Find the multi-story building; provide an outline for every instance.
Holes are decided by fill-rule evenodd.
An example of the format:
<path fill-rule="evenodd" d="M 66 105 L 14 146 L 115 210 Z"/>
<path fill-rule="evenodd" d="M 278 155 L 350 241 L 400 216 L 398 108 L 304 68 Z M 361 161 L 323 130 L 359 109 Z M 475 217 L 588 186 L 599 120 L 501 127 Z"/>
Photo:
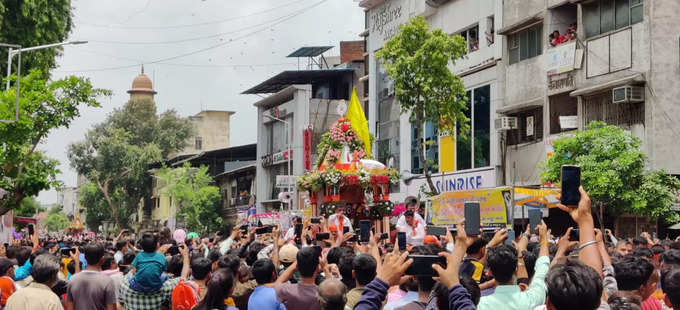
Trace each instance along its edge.
<path fill-rule="evenodd" d="M 502 19 L 502 2 L 490 0 L 425 1 L 421 0 L 363 0 L 359 5 L 366 11 L 366 29 L 361 35 L 366 37 L 368 75 L 362 79 L 368 83 L 368 114 L 370 131 L 375 134 L 376 140 L 373 155 L 381 162 L 398 165 L 399 169 L 417 175 L 423 173 L 417 151 L 416 125 L 409 123 L 410 114 L 401 114 L 399 105 L 394 98 L 394 85 L 374 55 L 398 30 L 399 26 L 415 16 L 424 16 L 432 28 L 438 28 L 451 35 L 460 35 L 466 40 L 467 56 L 450 65 L 450 70 L 461 77 L 467 89 L 468 105 L 467 115 L 470 119 L 470 137 L 462 140 L 458 132 L 442 134 L 429 122 L 423 126 L 423 139 L 429 141 L 425 157 L 434 160 L 434 167 L 430 167 L 435 185 L 440 192 L 492 187 L 499 184 L 497 171 L 500 162 L 497 132 L 493 129 L 494 112 L 502 103 L 505 85 L 504 64 L 500 61 L 503 54 L 503 42 L 496 32 Z M 400 200 L 409 195 L 418 195 L 425 180 L 421 175 L 407 185 L 402 183 L 398 192 L 393 195 L 393 200 Z"/>
<path fill-rule="evenodd" d="M 222 216 L 228 219 L 235 218 L 236 208 L 242 203 L 248 204 L 251 199 L 230 199 L 234 194 L 234 188 L 250 198 L 253 189 L 254 170 L 250 174 L 248 168 L 255 164 L 256 148 L 255 143 L 238 146 L 202 152 L 196 155 L 181 155 L 165 161 L 152 164 L 149 167 L 152 179 L 152 195 L 141 204 L 136 216 L 139 220 L 139 227 L 153 228 L 168 227 L 174 230 L 177 227 L 183 227 L 181 220 L 176 216 L 179 208 L 176 201 L 169 194 L 167 180 L 155 175 L 155 171 L 163 166 L 171 168 L 181 167 L 186 163 L 195 168 L 204 166 L 208 167 L 208 174 L 214 179 L 215 183 L 222 191 L 224 199 L 222 206 Z"/>
<path fill-rule="evenodd" d="M 624 128 L 643 140 L 643 149 L 649 158 L 648 167 L 652 169 L 664 168 L 669 174 L 680 175 L 680 164 L 677 160 L 680 147 L 674 140 L 678 137 L 677 117 L 680 113 L 677 99 L 680 95 L 680 67 L 678 63 L 679 48 L 677 31 L 680 27 L 680 1 L 610 0 L 579 1 L 541 0 L 504 0 L 503 5 L 503 26 L 498 32 L 504 37 L 503 62 L 505 68 L 505 98 L 503 106 L 495 110 L 499 117 L 512 117 L 505 124 L 517 124 L 502 132 L 503 141 L 507 141 L 507 148 L 503 147 L 506 160 L 503 166 L 507 184 L 530 186 L 542 185 L 537 165 L 552 153 L 552 142 L 561 134 L 568 135 L 571 130 L 584 128 L 589 122 L 598 120 Z M 623 236 L 654 226 L 632 217 L 623 216 L 615 224 Z M 567 37 L 556 42 L 549 38 L 551 34 Z"/>
<path fill-rule="evenodd" d="M 235 112 L 230 111 L 204 110 L 188 118 L 194 128 L 194 135 L 190 137 L 187 146 L 179 155 L 192 154 L 196 154 L 207 151 L 229 147 L 230 129 L 230 118 Z"/>
<path fill-rule="evenodd" d="M 77 213 L 79 217 L 80 210 L 78 202 L 78 187 L 74 187 L 62 186 L 57 192 L 57 205 L 62 207 L 62 210 L 71 221 Z"/>
<path fill-rule="evenodd" d="M 319 69 L 297 70 L 285 71 L 244 92 L 244 94 L 271 94 L 253 104 L 258 108 L 257 131 L 257 186 L 256 184 L 258 212 L 281 207 L 280 192 L 291 192 L 293 209 L 300 206 L 306 197 L 298 197 L 294 178 L 312 169 L 317 157 L 316 148 L 321 136 L 341 115 L 337 105 L 348 104 L 353 87 L 357 87 L 358 97 L 363 98 L 363 88 L 358 79 L 364 74 L 363 54 L 356 51 L 363 50 L 363 46 L 358 47 L 356 42 L 340 44 L 340 60 L 344 62 L 331 68 L 322 53 L 333 47 L 304 47 L 293 53 L 290 57 L 311 57 L 307 60 L 318 65 Z"/>

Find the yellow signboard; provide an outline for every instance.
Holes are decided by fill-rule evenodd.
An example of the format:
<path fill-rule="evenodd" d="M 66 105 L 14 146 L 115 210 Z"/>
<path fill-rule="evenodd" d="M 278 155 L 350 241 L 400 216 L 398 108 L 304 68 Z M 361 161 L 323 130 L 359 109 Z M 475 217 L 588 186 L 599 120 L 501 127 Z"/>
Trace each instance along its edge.
<path fill-rule="evenodd" d="M 486 227 L 496 226 L 497 227 L 505 227 L 508 222 L 508 209 L 512 204 L 512 194 L 510 188 L 502 187 L 504 188 L 481 189 L 477 190 L 446 192 L 431 198 L 432 204 L 432 223 L 437 226 L 448 226 L 458 224 L 464 217 L 464 203 L 467 201 L 480 201 L 481 221 L 482 225 Z"/>
<path fill-rule="evenodd" d="M 439 146 L 440 168 L 442 173 L 455 171 L 455 142 L 453 136 L 450 135 L 440 136 Z"/>

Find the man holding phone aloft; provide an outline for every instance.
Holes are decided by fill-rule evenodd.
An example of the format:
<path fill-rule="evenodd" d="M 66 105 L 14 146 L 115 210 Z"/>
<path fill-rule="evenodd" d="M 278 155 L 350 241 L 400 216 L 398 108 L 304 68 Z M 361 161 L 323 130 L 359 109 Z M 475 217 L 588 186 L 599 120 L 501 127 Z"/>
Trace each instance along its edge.
<path fill-rule="evenodd" d="M 397 231 L 406 233 L 406 243 L 409 245 L 423 245 L 425 236 L 425 223 L 421 220 L 417 220 L 415 216 L 413 211 L 407 210 L 404 214 L 405 219 L 405 223 L 402 225 L 397 224 Z"/>
<path fill-rule="evenodd" d="M 407 211 L 411 211 L 414 213 L 414 217 L 416 220 L 424 225 L 426 224 L 424 220 L 420 214 L 418 212 L 418 201 L 415 197 L 411 196 L 411 197 L 406 198 L 405 202 Z M 396 225 L 398 227 L 401 225 L 405 225 L 406 223 L 405 211 L 399 218 Z"/>
<path fill-rule="evenodd" d="M 335 211 L 335 213 L 329 216 L 328 221 L 328 226 L 335 225 L 337 228 L 340 235 L 343 231 L 343 227 L 349 227 L 349 232 L 353 232 L 351 222 L 348 217 L 344 215 L 344 207 L 337 205 Z"/>

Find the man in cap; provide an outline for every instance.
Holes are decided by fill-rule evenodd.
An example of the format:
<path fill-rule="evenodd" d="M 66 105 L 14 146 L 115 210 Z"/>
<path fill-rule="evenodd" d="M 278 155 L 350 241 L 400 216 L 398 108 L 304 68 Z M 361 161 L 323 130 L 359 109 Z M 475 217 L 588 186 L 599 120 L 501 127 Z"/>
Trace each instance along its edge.
<path fill-rule="evenodd" d="M 280 269 L 280 274 L 281 273 L 296 261 L 296 257 L 299 250 L 295 245 L 291 244 L 285 244 L 279 251 L 279 260 L 284 269 Z M 295 273 L 290 279 L 290 283 L 297 283 L 300 278 L 299 273 L 295 272 Z"/>

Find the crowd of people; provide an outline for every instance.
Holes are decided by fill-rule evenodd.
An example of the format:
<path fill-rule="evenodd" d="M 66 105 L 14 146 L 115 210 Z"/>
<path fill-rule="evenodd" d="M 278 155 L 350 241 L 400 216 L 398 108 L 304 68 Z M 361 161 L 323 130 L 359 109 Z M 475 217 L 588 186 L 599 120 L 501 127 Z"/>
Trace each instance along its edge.
<path fill-rule="evenodd" d="M 549 36 L 549 44 L 553 47 L 557 46 L 564 43 L 577 39 L 577 27 L 575 23 L 569 26 L 563 36 L 558 30 L 553 31 Z"/>
<path fill-rule="evenodd" d="M 453 234 L 449 231 L 440 238 L 424 234 L 424 219 L 419 215 L 416 201 L 407 201 L 407 209 L 398 219 L 395 231 L 407 232 L 407 249 L 401 249 L 393 235 L 370 234 L 367 242 L 358 242 L 350 220 L 339 207 L 330 218 L 296 218 L 290 230 L 283 232 L 279 226 L 235 227 L 229 235 L 217 233 L 203 238 L 177 230 L 171 235 L 169 228 L 156 232 L 144 232 L 138 238 L 122 232 L 115 238 L 41 238 L 35 233 L 27 240 L 15 240 L 6 247 L 0 245 L 0 306 L 7 310 L 28 309 L 115 309 L 232 310 L 236 309 L 271 310 L 295 309 L 312 310 L 355 310 L 554 309 L 680 309 L 680 240 L 660 240 L 646 233 L 633 239 L 617 238 L 608 230 L 602 232 L 595 227 L 587 193 L 581 189 L 581 200 L 577 206 L 558 206 L 570 215 L 576 224 L 561 237 L 553 237 L 545 222 L 538 225 L 533 233 L 530 229 L 510 240 L 508 230 L 500 229 L 491 234 L 467 235 L 463 220 Z M 410 266 L 422 255 L 441 256 L 442 262 L 432 265 Z M 428 275 L 409 273 L 410 267 L 432 271 Z M 578 240 L 569 239 L 578 228 Z"/>

